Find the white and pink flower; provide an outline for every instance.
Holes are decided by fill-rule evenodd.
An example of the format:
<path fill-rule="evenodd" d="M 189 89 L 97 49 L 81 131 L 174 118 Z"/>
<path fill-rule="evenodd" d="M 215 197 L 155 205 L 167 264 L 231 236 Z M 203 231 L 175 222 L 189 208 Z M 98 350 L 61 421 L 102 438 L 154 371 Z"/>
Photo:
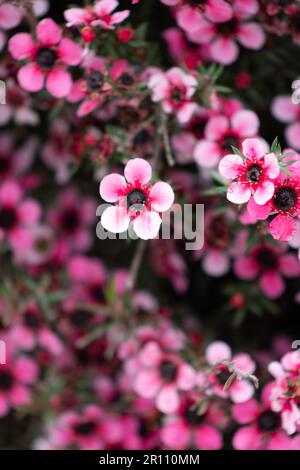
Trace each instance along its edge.
<path fill-rule="evenodd" d="M 164 182 L 158 182 L 153 185 L 149 183 L 153 172 L 150 165 L 147 161 L 139 158 L 130 160 L 126 165 L 124 172 L 125 178 L 118 174 L 111 174 L 104 177 L 100 185 L 100 195 L 105 201 L 116 204 L 105 209 L 101 218 L 101 222 L 104 228 L 114 233 L 122 233 L 128 229 L 130 222 L 132 222 L 135 233 L 142 239 L 149 239 L 157 236 L 162 220 L 160 214 L 166 211 L 172 206 L 174 199 L 174 194 L 170 185 Z"/>
<path fill-rule="evenodd" d="M 280 175 L 280 168 L 277 156 L 273 153 L 265 154 L 263 146 L 259 140 L 255 139 L 247 139 L 242 143 L 243 159 L 240 155 L 234 154 L 230 154 L 224 157 L 220 162 L 219 167 L 219 171 L 223 177 L 233 180 L 228 189 L 227 194 L 227 199 L 236 204 L 242 204 L 248 202 L 252 196 L 257 205 L 263 205 L 272 198 L 275 190 L 274 180 Z"/>
<path fill-rule="evenodd" d="M 216 115 L 209 118 L 204 129 L 204 138 L 200 140 L 195 147 L 194 152 L 194 158 L 198 165 L 204 168 L 212 168 L 216 167 L 222 157 L 232 151 L 231 146 L 240 149 L 243 140 L 247 138 L 256 137 L 259 129 L 259 121 L 257 116 L 253 111 L 247 110 L 238 110 L 229 116 L 223 115 Z"/>
<path fill-rule="evenodd" d="M 152 100 L 155 102 L 162 102 L 162 108 L 167 113 L 175 113 L 180 123 L 186 123 L 191 117 L 197 107 L 196 103 L 192 99 L 197 87 L 197 81 L 195 77 L 184 72 L 179 68 L 174 67 L 164 73 L 162 72 L 154 73 L 150 78 L 148 84 L 149 87 L 152 91 Z"/>
<path fill-rule="evenodd" d="M 98 27 L 107 30 L 114 29 L 116 25 L 124 21 L 129 15 L 129 10 L 120 11 L 113 13 L 114 10 L 118 7 L 119 3 L 117 0 L 99 0 L 101 1 L 96 1 L 94 5 L 87 6 L 86 8 L 72 8 L 65 11 L 64 14 L 68 26 L 89 26 L 93 28 Z"/>

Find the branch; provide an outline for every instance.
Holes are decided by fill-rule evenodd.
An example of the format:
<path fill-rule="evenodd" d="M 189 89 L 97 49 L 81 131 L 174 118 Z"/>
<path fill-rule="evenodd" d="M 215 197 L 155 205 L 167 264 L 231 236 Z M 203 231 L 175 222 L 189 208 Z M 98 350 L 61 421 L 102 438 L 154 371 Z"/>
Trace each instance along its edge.
<path fill-rule="evenodd" d="M 146 240 L 139 239 L 138 243 L 137 248 L 132 261 L 131 265 L 128 279 L 126 285 L 126 290 L 131 292 L 134 288 L 136 283 L 137 275 L 138 275 L 142 260 L 146 247 L 147 243 Z"/>
<path fill-rule="evenodd" d="M 246 373 L 239 369 L 234 365 L 234 362 L 226 361 L 224 361 L 219 364 L 226 366 L 228 368 L 229 372 L 233 372 L 232 373 L 224 385 L 224 390 L 226 390 L 230 388 L 235 379 L 240 380 L 246 380 L 251 381 L 254 385 L 257 390 L 259 387 L 259 381 L 257 377 L 255 375 Z"/>

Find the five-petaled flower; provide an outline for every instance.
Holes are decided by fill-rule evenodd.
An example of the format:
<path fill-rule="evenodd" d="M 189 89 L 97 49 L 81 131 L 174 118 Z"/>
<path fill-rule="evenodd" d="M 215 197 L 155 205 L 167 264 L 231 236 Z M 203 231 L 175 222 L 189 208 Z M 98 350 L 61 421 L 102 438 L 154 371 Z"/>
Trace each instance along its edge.
<path fill-rule="evenodd" d="M 149 80 L 148 85 L 152 92 L 152 100 L 155 102 L 162 102 L 162 108 L 166 113 L 170 113 L 174 112 L 177 116 L 179 122 L 184 123 L 190 119 L 197 106 L 195 102 L 192 101 L 192 97 L 196 90 L 197 85 L 197 81 L 195 77 L 187 74 L 177 67 L 173 67 L 165 73 L 159 72 L 152 75 Z"/>
<path fill-rule="evenodd" d="M 70 74 L 66 69 L 69 66 L 75 66 L 79 64 L 82 58 L 82 50 L 80 46 L 68 38 L 63 38 L 61 29 L 51 18 L 46 18 L 37 24 L 36 31 L 36 40 L 33 39 L 29 33 L 18 33 L 11 38 L 9 42 L 9 51 L 13 58 L 21 61 L 25 60 L 28 62 L 20 68 L 18 72 L 18 80 L 21 87 L 30 92 L 38 92 L 42 90 L 45 84 L 46 88 L 50 94 L 57 98 L 64 97 L 69 94 L 72 84 L 72 78 Z"/>
<path fill-rule="evenodd" d="M 101 0 L 96 2 L 94 6 L 88 6 L 84 8 L 72 8 L 65 11 L 64 14 L 69 26 L 88 26 L 93 28 L 98 26 L 103 29 L 109 30 L 110 29 L 114 29 L 116 24 L 118 24 L 125 20 L 129 15 L 129 10 L 125 10 L 113 13 L 113 12 L 118 6 L 119 2 L 116 0 Z"/>
<path fill-rule="evenodd" d="M 227 197 L 229 201 L 238 204 L 247 203 L 252 196 L 257 204 L 262 205 L 272 198 L 275 188 L 273 180 L 280 174 L 280 168 L 277 157 L 274 153 L 264 154 L 261 142 L 256 139 L 246 139 L 242 145 L 243 152 L 245 159 L 236 154 L 227 155 L 220 161 L 219 170 L 222 176 L 233 180 L 227 191 Z"/>
<path fill-rule="evenodd" d="M 101 222 L 104 228 L 114 233 L 120 233 L 127 230 L 132 220 L 134 230 L 138 237 L 144 239 L 150 239 L 155 238 L 158 233 L 161 223 L 161 218 L 160 213 L 167 211 L 173 203 L 174 199 L 174 194 L 170 185 L 164 182 L 158 182 L 153 185 L 149 183 L 152 175 L 152 170 L 150 164 L 146 161 L 140 158 L 136 158 L 131 160 L 126 164 L 124 172 L 125 178 L 118 174 L 111 174 L 104 177 L 100 185 L 100 195 L 106 201 L 116 205 L 106 208 L 102 215 Z"/>

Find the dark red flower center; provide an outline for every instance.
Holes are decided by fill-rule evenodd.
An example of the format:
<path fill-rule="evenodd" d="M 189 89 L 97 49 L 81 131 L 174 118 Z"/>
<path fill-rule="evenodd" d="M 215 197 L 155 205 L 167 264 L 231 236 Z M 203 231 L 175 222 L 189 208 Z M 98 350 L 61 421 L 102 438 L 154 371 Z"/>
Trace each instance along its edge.
<path fill-rule="evenodd" d="M 95 431 L 97 426 L 95 422 L 93 421 L 85 421 L 75 425 L 74 430 L 75 433 L 82 436 L 86 436 L 91 434 Z"/>
<path fill-rule="evenodd" d="M 232 152 L 232 146 L 238 147 L 239 145 L 239 140 L 237 136 L 233 134 L 228 134 L 222 139 L 221 146 L 221 147 L 224 152 L 228 151 Z"/>
<path fill-rule="evenodd" d="M 39 253 L 43 253 L 47 251 L 49 247 L 49 240 L 41 237 L 42 238 L 38 238 L 35 242 L 35 248 Z"/>
<path fill-rule="evenodd" d="M 238 22 L 235 17 L 225 22 L 216 24 L 218 30 L 221 35 L 226 36 L 230 36 L 234 34 L 237 30 L 238 26 Z"/>
<path fill-rule="evenodd" d="M 262 412 L 258 418 L 258 424 L 261 430 L 267 432 L 271 432 L 276 430 L 280 427 L 281 423 L 281 420 L 279 415 L 274 412 L 270 410 L 268 411 Z"/>
<path fill-rule="evenodd" d="M 7 371 L 0 371 L 0 390 L 3 391 L 8 391 L 12 388 L 13 382 L 14 381 L 12 375 Z"/>
<path fill-rule="evenodd" d="M 292 16 L 291 15 L 290 22 L 290 26 L 293 31 L 297 33 L 300 31 L 300 13 L 297 13 Z"/>
<path fill-rule="evenodd" d="M 150 139 L 150 134 L 148 130 L 144 128 L 145 129 L 142 129 L 134 135 L 133 142 L 134 146 L 142 145 L 148 143 Z"/>
<path fill-rule="evenodd" d="M 205 419 L 205 414 L 199 414 L 197 410 L 198 409 L 192 408 L 194 407 L 190 407 L 186 409 L 184 413 L 184 416 L 188 424 L 192 426 L 196 426 L 202 424 Z"/>
<path fill-rule="evenodd" d="M 120 79 L 119 79 L 122 85 L 126 86 L 130 86 L 133 85 L 134 81 L 134 78 L 128 72 L 124 72 L 120 77 Z"/>
<path fill-rule="evenodd" d="M 188 126 L 188 131 L 190 131 L 196 138 L 200 138 L 199 139 L 203 137 L 204 130 L 207 120 L 203 117 L 194 117 L 196 118 L 192 119 Z"/>
<path fill-rule="evenodd" d="M 92 313 L 84 310 L 78 309 L 71 313 L 70 320 L 72 324 L 76 327 L 85 327 L 91 320 L 93 316 Z"/>
<path fill-rule="evenodd" d="M 17 216 L 16 212 L 14 208 L 6 207 L 7 208 L 0 209 L 0 227 L 6 230 L 9 230 L 13 228 L 17 223 Z"/>
<path fill-rule="evenodd" d="M 30 311 L 25 312 L 24 317 L 24 325 L 34 330 L 36 330 L 40 327 L 41 323 L 41 321 L 37 314 L 35 312 L 28 310 Z"/>
<path fill-rule="evenodd" d="M 192 6 L 196 6 L 203 5 L 207 3 L 207 0 L 187 0 L 188 1 L 186 2 Z"/>
<path fill-rule="evenodd" d="M 97 284 L 98 285 L 94 285 L 90 288 L 90 292 L 92 297 L 96 302 L 100 302 L 100 303 L 104 302 L 105 298 L 104 295 L 103 288 Z"/>
<path fill-rule="evenodd" d="M 177 104 L 181 104 L 184 101 L 186 92 L 185 87 L 175 86 L 171 89 L 170 97 L 173 103 Z"/>
<path fill-rule="evenodd" d="M 252 183 L 256 183 L 259 182 L 262 172 L 262 170 L 260 166 L 256 164 L 252 164 L 247 170 L 246 173 L 246 177 L 248 181 Z"/>
<path fill-rule="evenodd" d="M 6 175 L 10 169 L 11 168 L 11 164 L 10 160 L 8 156 L 2 156 L 1 154 L 0 159 L 0 175 Z"/>
<path fill-rule="evenodd" d="M 63 212 L 61 221 L 63 230 L 70 233 L 74 232 L 78 227 L 79 223 L 79 216 L 78 211 L 74 208 L 71 208 L 67 209 Z"/>
<path fill-rule="evenodd" d="M 277 267 L 278 261 L 275 253 L 272 251 L 266 248 L 261 248 L 256 254 L 256 259 L 261 268 L 266 269 L 274 269 Z"/>
<path fill-rule="evenodd" d="M 160 375 L 163 380 L 167 382 L 171 382 L 175 380 L 177 373 L 177 367 L 172 361 L 166 360 L 164 361 L 162 361 L 159 368 Z"/>
<path fill-rule="evenodd" d="M 138 189 L 134 189 L 127 194 L 127 206 L 128 208 L 132 208 L 132 206 L 143 205 L 145 204 L 147 200 L 147 196 L 146 195 L 142 190 Z"/>
<path fill-rule="evenodd" d="M 276 190 L 274 197 L 274 203 L 277 209 L 281 210 L 282 211 L 288 211 L 293 208 L 296 204 L 297 200 L 297 196 L 296 191 L 292 188 L 287 186 L 285 187 L 280 187 L 280 188 Z"/>
<path fill-rule="evenodd" d="M 93 71 L 87 76 L 86 81 L 87 86 L 88 90 L 90 93 L 95 92 L 100 90 L 103 85 L 104 81 L 104 77 L 102 73 L 99 71 Z"/>
<path fill-rule="evenodd" d="M 230 373 L 227 368 L 224 368 L 217 373 L 216 378 L 218 382 L 221 386 L 224 386 L 228 379 L 229 379 L 230 375 Z"/>
<path fill-rule="evenodd" d="M 54 66 L 55 63 L 58 58 L 56 51 L 52 49 L 47 47 L 43 47 L 37 52 L 36 59 L 37 63 L 41 68 L 50 69 Z"/>

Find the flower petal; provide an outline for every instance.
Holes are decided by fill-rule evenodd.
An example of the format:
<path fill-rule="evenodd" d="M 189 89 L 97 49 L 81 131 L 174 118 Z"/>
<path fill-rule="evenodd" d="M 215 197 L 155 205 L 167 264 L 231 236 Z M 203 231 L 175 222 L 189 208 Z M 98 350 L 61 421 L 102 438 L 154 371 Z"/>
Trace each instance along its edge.
<path fill-rule="evenodd" d="M 125 194 L 126 182 L 124 177 L 118 174 L 111 174 L 104 177 L 100 184 L 100 195 L 105 201 L 113 203 L 119 200 Z"/>
<path fill-rule="evenodd" d="M 215 142 L 211 142 L 208 140 L 201 140 L 196 146 L 194 152 L 194 158 L 198 165 L 207 168 L 215 168 L 218 163 L 221 155 L 221 151 L 219 147 Z"/>
<path fill-rule="evenodd" d="M 233 182 L 229 187 L 227 193 L 227 199 L 232 202 L 236 204 L 242 204 L 248 202 L 251 196 L 251 192 L 249 188 L 243 186 L 236 182 Z"/>
<path fill-rule="evenodd" d="M 120 233 L 125 232 L 128 228 L 130 221 L 129 216 L 127 212 L 124 208 L 115 206 L 111 206 L 106 209 L 103 213 L 101 219 L 101 223 L 104 228 L 109 231 L 113 233 Z"/>
<path fill-rule="evenodd" d="M 64 38 L 61 42 L 59 46 L 59 54 L 64 63 L 68 65 L 72 65 L 74 66 L 79 64 L 81 60 L 83 51 L 82 50 L 80 46 L 71 40 L 67 38 Z"/>
<path fill-rule="evenodd" d="M 139 238 L 146 240 L 155 238 L 158 234 L 161 224 L 161 219 L 158 213 L 146 210 L 145 210 L 133 221 L 133 227 L 136 234 Z"/>
<path fill-rule="evenodd" d="M 168 210 L 172 205 L 174 201 L 174 193 L 170 185 L 164 182 L 158 182 L 152 187 L 150 192 L 151 208 L 159 212 L 164 212 Z"/>
<path fill-rule="evenodd" d="M 243 154 L 249 158 L 253 158 L 260 159 L 264 152 L 263 151 L 263 147 L 262 143 L 259 139 L 253 138 L 249 138 L 244 140 L 242 144 Z"/>
<path fill-rule="evenodd" d="M 49 46 L 54 45 L 60 42 L 62 35 L 62 31 L 60 27 L 51 19 L 50 18 L 46 18 L 39 22 L 36 29 L 36 32 L 38 40 L 43 44 Z"/>
<path fill-rule="evenodd" d="M 46 87 L 48 91 L 52 95 L 57 98 L 61 98 L 67 96 L 70 91 L 72 86 L 72 82 L 71 75 L 67 72 L 63 70 L 53 69 L 50 73 L 47 78 L 46 83 Z"/>
<path fill-rule="evenodd" d="M 253 197 L 256 203 L 260 205 L 263 205 L 271 199 L 274 193 L 275 188 L 273 183 L 269 181 L 264 181 L 263 183 L 259 185 L 255 192 Z"/>
<path fill-rule="evenodd" d="M 146 184 L 150 181 L 152 174 L 152 169 L 150 165 L 146 160 L 140 158 L 136 158 L 129 161 L 126 165 L 124 170 L 124 174 L 127 181 L 134 185 L 140 185 L 142 186 Z"/>
<path fill-rule="evenodd" d="M 43 89 L 44 85 L 44 76 L 38 67 L 34 64 L 28 64 L 20 68 L 17 75 L 20 86 L 26 90 L 32 92 L 37 92 Z"/>
<path fill-rule="evenodd" d="M 235 113 L 231 118 L 232 128 L 242 137 L 251 137 L 257 134 L 259 127 L 259 120 L 257 116 L 253 111 L 247 110 L 240 110 Z"/>
<path fill-rule="evenodd" d="M 296 231 L 296 224 L 295 219 L 287 215 L 279 214 L 273 219 L 269 225 L 269 230 L 272 236 L 277 240 L 283 241 L 287 241 L 292 238 Z"/>
<path fill-rule="evenodd" d="M 12 57 L 17 60 L 22 60 L 27 58 L 31 56 L 31 55 L 35 49 L 35 45 L 33 40 L 30 34 L 26 33 L 18 33 L 13 36 L 9 41 L 8 45 L 8 49 Z"/>
<path fill-rule="evenodd" d="M 241 157 L 235 154 L 229 154 L 222 158 L 219 164 L 218 170 L 223 177 L 229 179 L 235 179 L 239 174 L 240 169 L 243 162 Z"/>
<path fill-rule="evenodd" d="M 210 50 L 213 59 L 218 62 L 222 64 L 227 65 L 233 63 L 237 59 L 239 50 L 235 42 L 227 38 L 223 37 L 218 39 L 211 45 Z"/>

